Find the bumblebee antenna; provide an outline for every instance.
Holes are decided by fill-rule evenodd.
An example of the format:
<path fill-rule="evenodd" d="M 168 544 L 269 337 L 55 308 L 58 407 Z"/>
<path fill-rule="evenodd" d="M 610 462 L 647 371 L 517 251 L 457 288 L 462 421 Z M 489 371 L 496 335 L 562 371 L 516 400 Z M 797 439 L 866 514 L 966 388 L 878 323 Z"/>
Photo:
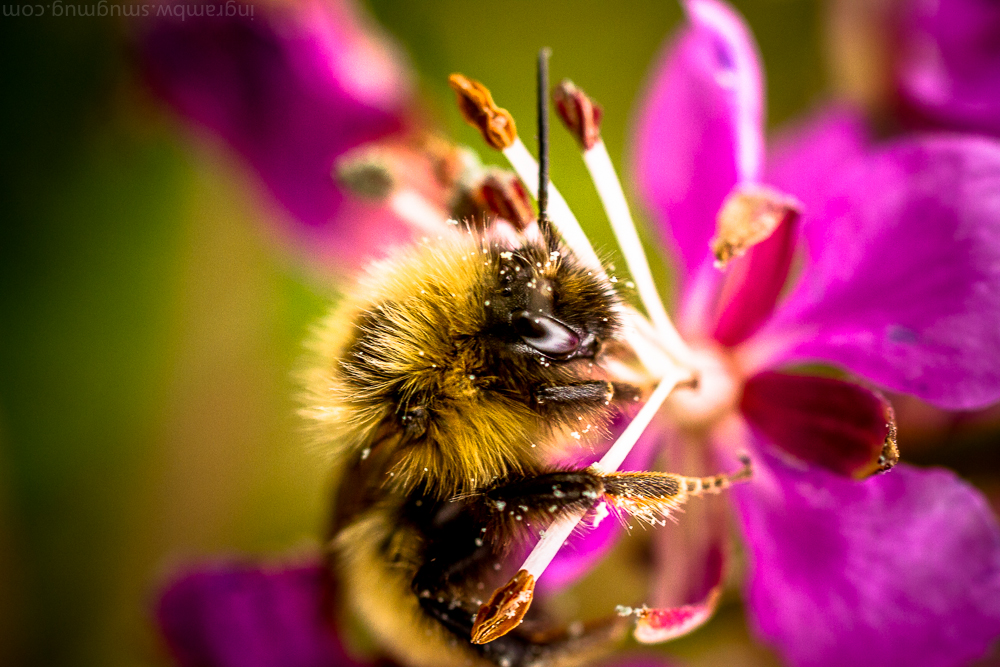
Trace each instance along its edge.
<path fill-rule="evenodd" d="M 539 51 L 537 63 L 537 106 L 539 169 L 537 202 L 539 211 L 538 218 L 538 225 L 549 249 L 555 249 L 557 244 L 554 229 L 548 217 L 549 163 L 549 135 L 548 82 L 550 49 L 546 47 Z"/>

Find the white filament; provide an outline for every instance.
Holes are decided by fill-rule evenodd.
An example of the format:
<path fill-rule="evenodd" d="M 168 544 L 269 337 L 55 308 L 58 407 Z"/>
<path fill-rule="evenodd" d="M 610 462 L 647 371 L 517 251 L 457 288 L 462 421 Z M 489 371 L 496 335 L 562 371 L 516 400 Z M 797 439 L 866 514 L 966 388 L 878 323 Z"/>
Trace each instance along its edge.
<path fill-rule="evenodd" d="M 652 276 L 646 255 L 639 238 L 621 185 L 603 140 L 599 140 L 594 146 L 583 153 L 584 160 L 598 193 L 625 259 L 641 300 L 657 332 L 660 343 L 679 361 L 690 357 L 690 351 L 671 321 L 660 297 Z"/>
<path fill-rule="evenodd" d="M 409 188 L 398 190 L 391 195 L 388 202 L 390 208 L 412 228 L 418 234 L 431 235 L 436 238 L 448 229 L 447 216 L 418 192 Z"/>
<path fill-rule="evenodd" d="M 602 264 L 582 228 L 563 197 L 550 180 L 548 191 L 549 197 L 549 208 L 548 215 L 575 254 L 584 262 L 603 271 Z M 538 164 L 518 136 L 512 145 L 502 151 L 531 194 L 537 199 L 538 191 Z"/>

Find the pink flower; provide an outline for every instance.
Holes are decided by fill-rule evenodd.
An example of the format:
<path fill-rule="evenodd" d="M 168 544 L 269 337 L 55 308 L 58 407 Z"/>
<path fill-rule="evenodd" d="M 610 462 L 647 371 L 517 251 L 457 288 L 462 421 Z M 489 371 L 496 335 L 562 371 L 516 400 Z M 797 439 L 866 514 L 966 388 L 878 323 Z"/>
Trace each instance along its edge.
<path fill-rule="evenodd" d="M 386 663 L 367 661 L 353 656 L 346 650 L 328 613 L 324 598 L 328 592 L 323 567 L 312 557 L 297 563 L 259 563 L 222 560 L 189 570 L 170 581 L 159 600 L 156 611 L 157 619 L 170 652 L 180 667 L 372 667 Z M 637 655 L 610 663 L 605 667 L 670 667 L 665 660 L 657 657 Z"/>
<path fill-rule="evenodd" d="M 434 201 L 443 190 L 414 144 L 420 141 L 409 75 L 390 43 L 347 1 L 300 0 L 294 3 L 263 7 L 242 5 L 235 16 L 159 16 L 137 25 L 137 44 L 143 70 L 153 90 L 182 115 L 221 140 L 245 159 L 281 208 L 274 213 L 296 246 L 326 269 L 357 269 L 377 254 L 410 239 L 411 229 L 389 206 L 359 198 L 338 185 L 333 174 L 340 157 L 361 146 L 380 141 L 393 158 L 419 164 L 399 170 Z"/>
<path fill-rule="evenodd" d="M 641 109 L 634 147 L 638 189 L 680 258 L 680 328 L 697 353 L 692 362 L 704 372 L 697 396 L 674 402 L 679 438 L 705 444 L 723 461 L 745 446 L 758 464 L 755 481 L 733 491 L 750 561 L 747 602 L 757 632 L 794 665 L 958 665 L 979 657 L 1000 634 L 1000 528 L 980 494 L 949 472 L 900 465 L 887 474 L 859 480 L 876 462 L 888 433 L 884 399 L 851 377 L 953 409 L 982 407 L 1000 399 L 1000 144 L 979 137 L 917 136 L 886 145 L 871 145 L 859 120 L 846 111 L 830 110 L 806 121 L 764 153 L 761 74 L 753 41 L 739 17 L 720 1 L 687 1 L 689 22 L 661 57 Z M 753 191 L 766 184 L 799 200 L 802 218 L 789 215 L 768 239 L 719 272 L 709 248 L 719 210 L 731 193 Z M 846 379 L 813 376 L 796 369 L 818 362 L 847 372 Z M 804 264 L 785 293 L 797 247 L 805 247 Z"/>
<path fill-rule="evenodd" d="M 671 397 L 668 443 L 699 459 L 728 463 L 744 448 L 754 455 L 756 478 L 732 493 L 750 558 L 747 602 L 756 630 L 793 665 L 959 665 L 980 656 L 1000 634 L 1000 528 L 979 493 L 949 472 L 899 465 L 887 474 L 868 478 L 892 437 L 886 402 L 873 386 L 908 393 L 944 408 L 976 408 L 1000 400 L 1000 145 L 984 137 L 914 136 L 886 145 L 871 144 L 859 119 L 847 110 L 827 110 L 764 149 L 762 78 L 753 41 L 738 15 L 719 0 L 687 0 L 688 22 L 663 55 L 643 101 L 634 144 L 634 169 L 639 192 L 679 260 L 679 325 L 685 340 L 679 359 L 700 373 L 700 386 Z M 347 264 L 367 256 L 361 251 L 408 235 L 387 208 L 359 202 L 337 188 L 330 174 L 338 158 L 363 143 L 405 132 L 408 103 L 396 69 L 380 66 L 384 76 L 357 81 L 358 49 L 384 64 L 343 6 L 309 2 L 258 20 L 150 25 L 142 45 L 153 83 L 174 106 L 223 138 L 249 161 L 307 238 Z M 217 579 L 194 576 L 164 596 L 160 621 L 183 664 L 268 666 L 245 656 L 241 627 L 271 643 L 253 652 L 290 665 L 349 664 L 315 615 L 319 571 L 264 576 L 251 567 Z M 711 536 L 692 536 L 685 553 L 694 573 L 678 585 L 664 566 L 654 603 L 707 605 L 724 574 L 725 524 L 709 524 Z M 776 211 L 773 233 L 719 270 L 709 249 L 724 204 Z M 582 558 L 561 555 L 562 581 L 571 579 L 610 543 L 610 528 L 579 541 Z M 838 370 L 836 377 L 810 375 L 803 368 L 819 363 Z M 284 648 L 303 659 L 281 661 Z M 663 562 L 675 556 L 661 543 Z"/>
<path fill-rule="evenodd" d="M 901 98 L 910 111 L 940 126 L 1000 135 L 1000 6 L 990 0 L 949 0 L 945 2 L 922 0 L 905 0 L 897 3 L 893 17 L 900 45 L 895 66 L 895 75 Z"/>

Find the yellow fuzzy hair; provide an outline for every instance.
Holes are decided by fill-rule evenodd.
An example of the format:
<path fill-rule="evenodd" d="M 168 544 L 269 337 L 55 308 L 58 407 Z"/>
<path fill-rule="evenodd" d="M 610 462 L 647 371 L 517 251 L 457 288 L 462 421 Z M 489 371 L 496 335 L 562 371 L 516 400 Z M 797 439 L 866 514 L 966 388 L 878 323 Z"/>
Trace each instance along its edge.
<path fill-rule="evenodd" d="M 375 445 L 397 405 L 405 405 L 412 395 L 432 396 L 434 416 L 422 446 L 410 446 L 392 462 L 387 482 L 404 492 L 433 476 L 433 489 L 442 498 L 473 491 L 511 472 L 529 472 L 536 468 L 538 456 L 531 446 L 544 444 L 561 425 L 545 424 L 524 402 L 477 389 L 495 380 L 476 346 L 461 344 L 479 333 L 483 325 L 486 291 L 497 250 L 473 234 L 457 234 L 422 247 L 409 248 L 386 261 L 376 263 L 354 293 L 319 326 L 312 346 L 316 361 L 305 375 L 305 407 L 300 412 L 313 423 L 316 440 L 339 464 Z M 359 364 L 345 358 L 346 350 L 361 336 L 365 336 L 368 358 Z M 558 268 L 557 258 L 535 269 L 539 277 L 553 276 Z M 392 447 L 396 431 L 379 444 Z M 378 320 L 380 327 L 365 326 L 366 321 Z M 595 423 L 594 433 L 600 432 L 601 423 Z"/>

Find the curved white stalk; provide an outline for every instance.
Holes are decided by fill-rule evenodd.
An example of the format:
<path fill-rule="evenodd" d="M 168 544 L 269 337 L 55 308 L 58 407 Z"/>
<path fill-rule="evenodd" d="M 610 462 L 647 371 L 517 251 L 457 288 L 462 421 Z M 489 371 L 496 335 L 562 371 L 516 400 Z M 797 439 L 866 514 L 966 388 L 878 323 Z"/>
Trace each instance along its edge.
<path fill-rule="evenodd" d="M 549 196 L 549 216 L 574 253 L 584 262 L 603 271 L 603 267 L 588 238 L 565 200 L 551 181 L 548 188 Z M 512 144 L 502 152 L 532 195 L 537 201 L 538 189 L 538 164 L 520 139 L 516 138 Z"/>
<path fill-rule="evenodd" d="M 598 140 L 591 148 L 584 151 L 583 157 L 623 254 L 643 305 L 658 333 L 662 344 L 679 363 L 691 357 L 690 350 L 677 331 L 669 317 L 655 285 L 645 252 L 642 246 L 621 185 L 603 140 Z"/>
<path fill-rule="evenodd" d="M 449 228 L 448 220 L 441 210 L 430 202 L 417 191 L 409 188 L 405 188 L 396 191 L 390 195 L 388 202 L 389 207 L 418 233 L 430 235 L 436 238 Z"/>

